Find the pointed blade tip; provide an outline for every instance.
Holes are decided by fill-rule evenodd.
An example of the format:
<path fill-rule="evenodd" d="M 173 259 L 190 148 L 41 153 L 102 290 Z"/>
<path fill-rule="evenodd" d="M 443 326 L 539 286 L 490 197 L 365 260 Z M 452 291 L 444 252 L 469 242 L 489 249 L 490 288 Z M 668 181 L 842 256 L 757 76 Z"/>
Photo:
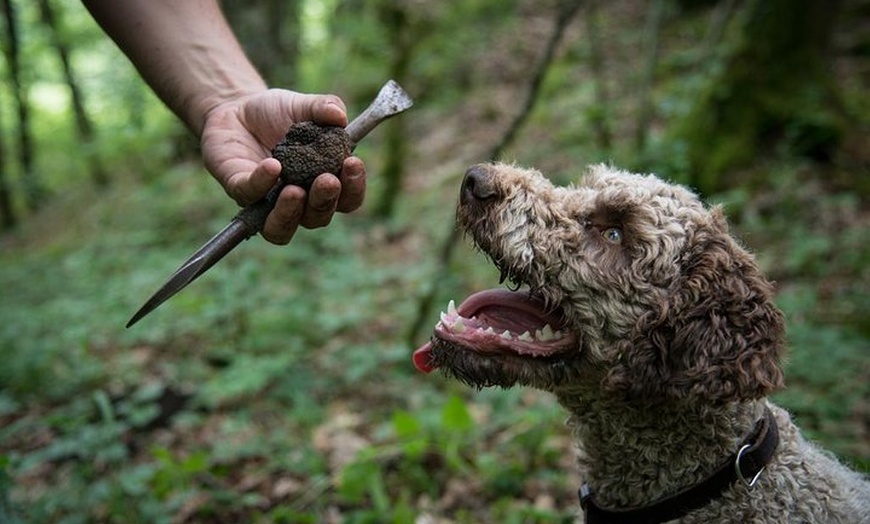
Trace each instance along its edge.
<path fill-rule="evenodd" d="M 128 329 L 138 322 L 140 320 L 146 316 L 152 310 L 147 310 L 143 307 L 134 314 L 128 321 L 125 326 L 126 329 Z"/>

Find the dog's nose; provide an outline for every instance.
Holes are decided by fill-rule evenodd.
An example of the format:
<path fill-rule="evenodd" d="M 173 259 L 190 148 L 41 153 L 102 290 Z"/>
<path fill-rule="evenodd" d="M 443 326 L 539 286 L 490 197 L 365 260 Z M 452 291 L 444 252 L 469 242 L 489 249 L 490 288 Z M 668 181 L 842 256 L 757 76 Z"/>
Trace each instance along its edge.
<path fill-rule="evenodd" d="M 470 167 L 466 172 L 462 183 L 460 199 L 463 204 L 469 204 L 473 202 L 481 203 L 493 201 L 498 195 L 494 180 L 494 177 L 486 165 L 480 164 Z"/>

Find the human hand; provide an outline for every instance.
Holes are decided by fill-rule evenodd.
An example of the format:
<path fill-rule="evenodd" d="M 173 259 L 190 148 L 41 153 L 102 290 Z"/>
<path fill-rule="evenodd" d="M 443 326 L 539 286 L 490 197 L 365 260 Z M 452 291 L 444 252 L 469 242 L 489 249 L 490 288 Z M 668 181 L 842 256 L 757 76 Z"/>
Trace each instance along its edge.
<path fill-rule="evenodd" d="M 201 148 L 205 166 L 239 205 L 245 206 L 263 198 L 276 182 L 281 172 L 280 161 L 270 157 L 271 149 L 281 140 L 292 123 L 311 120 L 320 125 L 346 126 L 347 122 L 346 108 L 340 98 L 332 95 L 303 94 L 281 89 L 271 89 L 225 102 L 211 109 L 204 120 L 201 136 Z M 288 185 L 283 188 L 272 211 L 268 216 L 261 234 L 267 241 L 277 244 L 288 244 L 299 225 L 310 229 L 328 225 L 336 211 L 349 212 L 358 208 L 363 202 L 366 182 L 365 166 L 359 158 L 349 157 L 344 161 L 340 174 L 322 174 L 315 179 L 308 193 L 298 186 Z"/>

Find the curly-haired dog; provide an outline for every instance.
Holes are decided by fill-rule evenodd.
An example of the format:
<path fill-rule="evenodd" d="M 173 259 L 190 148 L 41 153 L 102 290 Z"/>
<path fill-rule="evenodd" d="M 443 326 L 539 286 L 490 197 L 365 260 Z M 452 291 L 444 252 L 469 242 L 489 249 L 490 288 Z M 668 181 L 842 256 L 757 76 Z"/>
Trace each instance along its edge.
<path fill-rule="evenodd" d="M 870 523 L 870 483 L 803 438 L 787 413 L 765 399 L 784 382 L 778 363 L 784 349 L 783 319 L 772 300 L 772 286 L 760 273 L 752 256 L 730 236 L 721 209 L 705 207 L 692 192 L 650 176 L 633 175 L 602 166 L 592 167 L 576 187 L 555 187 L 538 172 L 502 164 L 474 165 L 464 177 L 457 216 L 460 225 L 512 283 L 525 291 L 493 290 L 474 294 L 457 307 L 451 303 L 434 330 L 432 340 L 413 355 L 416 366 L 425 372 L 438 368 L 475 387 L 524 385 L 551 391 L 570 413 L 584 482 L 581 494 L 586 521 L 629 523 Z"/>

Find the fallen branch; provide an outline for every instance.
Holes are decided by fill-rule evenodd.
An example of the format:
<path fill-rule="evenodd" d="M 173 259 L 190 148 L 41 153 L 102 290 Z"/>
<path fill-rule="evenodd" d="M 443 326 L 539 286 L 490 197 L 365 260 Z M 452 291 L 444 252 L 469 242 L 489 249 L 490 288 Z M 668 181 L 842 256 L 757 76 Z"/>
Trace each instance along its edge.
<path fill-rule="evenodd" d="M 524 101 L 500 138 L 489 151 L 487 158 L 491 160 L 498 160 L 504 151 L 514 140 L 519 131 L 528 119 L 539 97 L 543 80 L 553 61 L 557 49 L 563 38 L 565 30 L 581 7 L 582 0 L 563 0 L 556 10 L 554 28 L 546 44 L 545 49 L 533 73 Z M 431 287 L 419 300 L 416 317 L 412 323 L 407 336 L 408 345 L 414 347 L 427 320 L 441 283 L 445 278 L 460 236 L 459 230 L 452 224 L 439 252 L 437 266 Z"/>

